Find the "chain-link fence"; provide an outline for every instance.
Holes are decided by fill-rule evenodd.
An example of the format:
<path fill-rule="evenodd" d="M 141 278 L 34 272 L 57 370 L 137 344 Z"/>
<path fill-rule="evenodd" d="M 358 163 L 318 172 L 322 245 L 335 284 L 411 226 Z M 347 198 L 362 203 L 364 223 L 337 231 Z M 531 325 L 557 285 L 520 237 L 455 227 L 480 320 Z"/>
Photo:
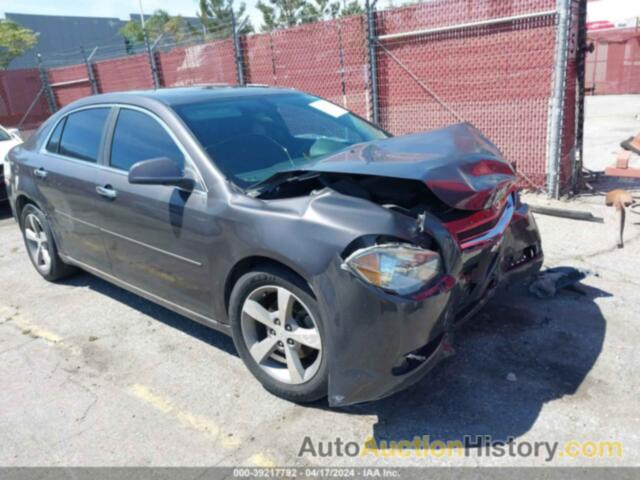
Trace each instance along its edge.
<path fill-rule="evenodd" d="M 68 59 L 78 60 L 77 52 L 64 52 L 41 59 L 41 71 L 21 71 L 35 79 L 35 86 L 6 85 L 6 72 L 0 72 L 1 97 L 40 97 L 37 108 L 26 115 L 41 121 L 42 108 L 54 110 L 84 96 L 102 92 L 209 84 L 262 84 L 296 88 L 328 99 L 365 117 L 396 135 L 440 127 L 463 120 L 474 124 L 496 143 L 508 159 L 516 164 L 524 186 L 545 190 L 555 196 L 575 177 L 576 115 L 576 103 L 583 98 L 576 94 L 576 61 L 581 50 L 576 45 L 581 19 L 577 7 L 587 0 L 476 0 L 433 0 L 399 8 L 376 10 L 375 3 L 367 3 L 366 14 L 333 20 L 306 24 L 266 33 L 238 35 L 235 22 L 176 39 L 165 36 L 127 47 L 128 55 L 122 55 L 122 45 L 99 46 L 80 50 L 84 63 L 68 65 Z M 17 116 L 0 111 L 0 121 L 12 124 Z"/>

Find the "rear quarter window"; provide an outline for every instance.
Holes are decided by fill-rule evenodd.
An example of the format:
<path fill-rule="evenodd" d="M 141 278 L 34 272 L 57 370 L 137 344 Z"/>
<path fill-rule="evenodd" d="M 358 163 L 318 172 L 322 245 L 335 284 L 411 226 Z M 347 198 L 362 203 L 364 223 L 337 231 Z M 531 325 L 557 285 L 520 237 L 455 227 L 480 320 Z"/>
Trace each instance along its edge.
<path fill-rule="evenodd" d="M 64 125 L 66 118 L 63 118 L 57 125 L 54 130 L 50 137 L 46 148 L 48 152 L 54 153 L 58 153 L 61 136 Z"/>

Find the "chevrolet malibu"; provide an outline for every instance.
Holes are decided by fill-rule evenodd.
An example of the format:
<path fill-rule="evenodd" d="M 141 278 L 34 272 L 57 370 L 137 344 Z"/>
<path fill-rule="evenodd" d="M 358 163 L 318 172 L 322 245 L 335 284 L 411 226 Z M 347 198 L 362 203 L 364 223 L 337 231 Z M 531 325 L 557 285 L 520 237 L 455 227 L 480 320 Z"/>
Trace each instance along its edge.
<path fill-rule="evenodd" d="M 519 201 L 514 170 L 490 141 L 468 123 L 396 138 L 331 102 L 292 90 L 259 87 L 217 88 L 198 87 L 96 95 L 70 104 L 51 117 L 26 143 L 10 151 L 6 175 L 12 211 L 21 229 L 29 258 L 41 276 L 52 282 L 80 268 L 194 320 L 231 335 L 242 361 L 267 390 L 294 402 L 312 402 L 327 396 L 333 407 L 383 398 L 417 381 L 450 352 L 453 327 L 474 315 L 503 281 L 537 272 L 543 259 L 539 233 L 527 206 Z"/>

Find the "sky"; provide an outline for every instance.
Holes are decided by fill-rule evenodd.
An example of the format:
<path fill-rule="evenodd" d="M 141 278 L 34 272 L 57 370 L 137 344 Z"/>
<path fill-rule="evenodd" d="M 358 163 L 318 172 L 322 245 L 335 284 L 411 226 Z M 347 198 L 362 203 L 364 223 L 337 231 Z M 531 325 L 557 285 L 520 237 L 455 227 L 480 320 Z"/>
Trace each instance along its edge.
<path fill-rule="evenodd" d="M 6 12 L 19 13 L 113 17 L 127 19 L 130 13 L 136 13 L 140 11 L 139 0 L 102 0 L 96 1 L 86 0 L 0 0 L 0 16 Z M 598 0 L 589 3 L 589 21 L 608 20 L 615 21 L 640 16 L 640 0 Z M 151 13 L 155 10 L 161 8 L 175 15 L 194 16 L 197 9 L 198 0 L 142 0 L 142 5 L 145 13 Z M 257 26 L 261 24 L 262 17 L 255 7 L 257 0 L 245 0 L 252 22 Z M 379 4 L 386 6 L 390 0 L 381 0 Z M 395 4 L 402 3 L 396 0 Z"/>
<path fill-rule="evenodd" d="M 4 16 L 4 12 L 17 13 L 82 16 L 117 17 L 123 19 L 128 19 L 130 13 L 140 13 L 140 0 L 18 0 L 0 0 L 0 15 Z M 158 9 L 163 9 L 174 15 L 178 14 L 193 17 L 198 9 L 198 0 L 142 0 L 142 6 L 145 14 L 149 14 Z M 257 0 L 245 0 L 249 14 L 254 25 L 259 25 L 262 21 L 262 17 L 255 7 Z"/>
<path fill-rule="evenodd" d="M 129 13 L 138 13 L 140 9 L 140 0 L 0 0 L 0 16 L 4 17 L 4 12 L 17 13 L 82 16 L 117 17 L 123 19 L 129 19 Z M 174 15 L 180 14 L 193 17 L 198 9 L 198 0 L 142 0 L 142 6 L 145 14 L 149 14 L 158 9 L 163 9 Z M 255 6 L 258 0 L 235 0 L 238 4 L 242 1 L 247 5 L 247 11 L 254 25 L 259 26 L 262 22 L 262 16 Z M 381 5 L 386 6 L 393 0 L 378 0 Z M 363 5 L 365 0 L 359 0 Z"/>

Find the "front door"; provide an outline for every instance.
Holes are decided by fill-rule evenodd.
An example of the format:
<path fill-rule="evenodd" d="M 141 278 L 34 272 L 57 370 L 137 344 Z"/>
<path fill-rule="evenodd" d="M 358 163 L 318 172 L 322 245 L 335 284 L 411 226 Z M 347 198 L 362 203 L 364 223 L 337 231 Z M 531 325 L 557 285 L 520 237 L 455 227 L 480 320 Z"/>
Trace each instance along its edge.
<path fill-rule="evenodd" d="M 118 110 L 110 145 L 106 150 L 102 181 L 104 194 L 98 201 L 104 239 L 114 276 L 147 292 L 207 317 L 211 317 L 210 245 L 210 226 L 206 213 L 208 197 L 201 185 L 191 192 L 173 186 L 157 185 L 136 185 L 128 183 L 128 170 L 135 163 L 157 157 L 169 157 L 185 169 L 186 155 L 160 120 L 141 110 L 123 107 Z"/>

